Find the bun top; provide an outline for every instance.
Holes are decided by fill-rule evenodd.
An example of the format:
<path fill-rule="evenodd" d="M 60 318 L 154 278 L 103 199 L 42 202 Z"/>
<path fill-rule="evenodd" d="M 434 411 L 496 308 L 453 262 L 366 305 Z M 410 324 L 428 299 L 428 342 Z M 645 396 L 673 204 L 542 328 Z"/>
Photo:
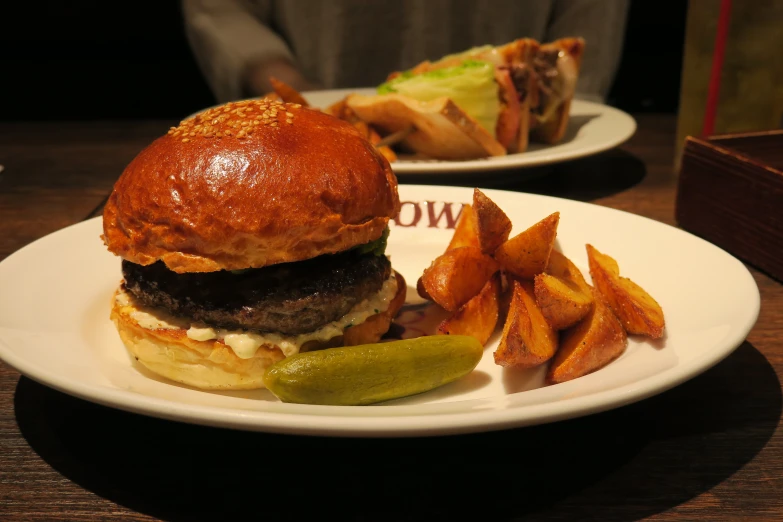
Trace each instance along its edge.
<path fill-rule="evenodd" d="M 227 103 L 185 120 L 140 152 L 120 175 L 104 209 L 102 238 L 110 251 L 136 264 L 147 265 L 160 260 L 177 273 L 257 268 L 273 264 L 303 260 L 323 254 L 338 252 L 379 238 L 400 207 L 396 178 L 385 158 L 351 125 L 325 113 L 290 104 L 262 99 Z"/>

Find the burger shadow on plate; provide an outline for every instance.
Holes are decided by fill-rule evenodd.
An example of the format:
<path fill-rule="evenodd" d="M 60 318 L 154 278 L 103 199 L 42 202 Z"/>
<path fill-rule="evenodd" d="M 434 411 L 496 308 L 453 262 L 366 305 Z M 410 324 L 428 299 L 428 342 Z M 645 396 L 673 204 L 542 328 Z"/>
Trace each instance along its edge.
<path fill-rule="evenodd" d="M 710 371 L 664 394 L 616 410 L 546 425 L 469 435 L 426 438 L 371 439 L 324 438 L 231 431 L 155 419 L 108 408 L 67 396 L 26 378 L 20 379 L 14 399 L 18 426 L 31 447 L 58 472 L 96 495 L 141 513 L 168 520 L 259 520 L 331 518 L 338 515 L 341 520 L 405 520 L 532 518 L 619 520 L 637 519 L 668 510 L 724 481 L 752 460 L 772 436 L 781 416 L 781 387 L 773 367 L 751 344 L 746 343 Z"/>

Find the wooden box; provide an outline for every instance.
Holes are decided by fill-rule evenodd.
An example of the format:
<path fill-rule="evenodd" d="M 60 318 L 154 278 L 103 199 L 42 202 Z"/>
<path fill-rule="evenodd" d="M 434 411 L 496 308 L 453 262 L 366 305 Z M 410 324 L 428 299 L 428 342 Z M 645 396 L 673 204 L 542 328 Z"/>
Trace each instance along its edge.
<path fill-rule="evenodd" d="M 704 139 L 690 137 L 686 139 L 680 170 L 676 204 L 676 220 L 681 227 L 711 242 L 783 282 L 783 130 L 743 134 L 719 135 Z"/>

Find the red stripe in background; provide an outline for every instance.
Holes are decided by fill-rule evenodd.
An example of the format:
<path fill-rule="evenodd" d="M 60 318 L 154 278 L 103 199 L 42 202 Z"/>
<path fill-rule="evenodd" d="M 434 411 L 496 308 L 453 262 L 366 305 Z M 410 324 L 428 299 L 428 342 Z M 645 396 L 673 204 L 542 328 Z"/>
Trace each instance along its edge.
<path fill-rule="evenodd" d="M 715 40 L 713 58 L 707 96 L 702 132 L 703 137 L 711 136 L 714 132 L 714 127 L 715 119 L 719 97 L 721 75 L 730 20 L 731 6 L 731 0 L 721 0 L 720 8 Z"/>

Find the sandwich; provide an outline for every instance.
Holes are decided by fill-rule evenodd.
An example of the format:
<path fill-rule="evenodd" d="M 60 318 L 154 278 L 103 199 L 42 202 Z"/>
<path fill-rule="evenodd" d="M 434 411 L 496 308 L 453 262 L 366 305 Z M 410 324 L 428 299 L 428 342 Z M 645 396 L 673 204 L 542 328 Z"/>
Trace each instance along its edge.
<path fill-rule="evenodd" d="M 405 300 L 406 284 L 385 255 L 388 221 L 400 211 L 397 182 L 387 160 L 354 127 L 327 114 L 297 105 L 261 99 L 237 102 L 215 107 L 181 122 L 141 151 L 127 166 L 116 183 L 104 209 L 102 238 L 108 250 L 121 258 L 122 281 L 113 296 L 110 315 L 127 350 L 145 368 L 165 378 L 202 389 L 262 389 L 262 377 L 267 366 L 303 350 L 378 342 Z"/>
<path fill-rule="evenodd" d="M 407 71 L 391 73 L 374 96 L 351 95 L 345 102 L 359 117 L 387 134 L 401 134 L 400 146 L 405 150 L 438 159 L 467 159 L 523 152 L 527 149 L 531 133 L 539 141 L 554 143 L 562 139 L 567 123 L 584 45 L 581 38 L 570 38 L 543 45 L 532 39 L 520 39 L 498 47 L 487 45 L 444 57 L 434 62 L 425 61 Z"/>
<path fill-rule="evenodd" d="M 571 103 L 574 96 L 584 50 L 585 43 L 582 38 L 564 38 L 540 46 L 534 56 L 532 61 L 527 64 L 532 68 L 535 81 L 533 89 L 535 99 L 531 106 L 530 126 L 533 140 L 550 144 L 558 143 L 565 134 L 568 123 Z"/>

